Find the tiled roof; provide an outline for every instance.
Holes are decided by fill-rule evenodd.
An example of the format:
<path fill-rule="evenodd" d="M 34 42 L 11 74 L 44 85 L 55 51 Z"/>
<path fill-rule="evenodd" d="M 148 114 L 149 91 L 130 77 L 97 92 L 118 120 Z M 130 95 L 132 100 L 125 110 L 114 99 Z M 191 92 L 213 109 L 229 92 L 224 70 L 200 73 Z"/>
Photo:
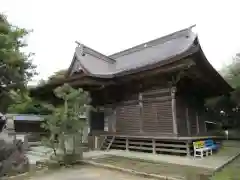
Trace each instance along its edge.
<path fill-rule="evenodd" d="M 182 54 L 190 50 L 193 46 L 194 41 L 197 37 L 197 35 L 191 31 L 192 27 L 186 29 L 179 31 L 152 41 L 148 42 L 142 44 L 118 53 L 114 54 L 110 56 L 106 56 L 82 44 L 77 47 L 76 46 L 73 63 L 77 65 L 75 66 L 80 66 L 83 71 L 87 74 L 91 76 L 106 78 L 109 78 L 132 72 L 132 71 L 141 70 L 141 68 L 151 65 L 158 64 L 159 62 L 166 61 L 174 57 Z M 76 70 L 73 66 L 71 71 Z"/>

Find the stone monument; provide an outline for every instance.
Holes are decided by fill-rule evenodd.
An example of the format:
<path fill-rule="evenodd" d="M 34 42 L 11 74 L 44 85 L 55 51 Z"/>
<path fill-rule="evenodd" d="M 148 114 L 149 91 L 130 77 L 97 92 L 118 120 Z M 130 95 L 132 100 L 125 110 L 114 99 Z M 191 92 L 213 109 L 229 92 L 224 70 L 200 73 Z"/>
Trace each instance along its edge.
<path fill-rule="evenodd" d="M 16 135 L 14 123 L 14 118 L 12 117 L 5 117 L 6 120 L 4 121 L 6 122 L 5 125 L 6 131 L 10 139 L 11 138 L 13 142 L 14 144 L 16 140 Z"/>
<path fill-rule="evenodd" d="M 23 142 L 20 140 L 16 140 L 16 135 L 14 125 L 14 119 L 11 117 L 7 117 L 1 114 L 0 113 L 0 118 L 5 121 L 5 124 L 2 130 L 2 132 L 0 132 L 0 177 L 1 177 L 5 175 L 13 174 L 28 171 L 29 166 L 28 159 L 25 155 L 23 148 Z"/>

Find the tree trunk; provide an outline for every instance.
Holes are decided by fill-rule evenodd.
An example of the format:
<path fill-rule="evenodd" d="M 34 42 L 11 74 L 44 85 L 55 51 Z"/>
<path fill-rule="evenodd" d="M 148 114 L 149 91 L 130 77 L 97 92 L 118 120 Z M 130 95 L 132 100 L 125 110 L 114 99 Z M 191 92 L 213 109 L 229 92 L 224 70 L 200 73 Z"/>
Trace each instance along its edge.
<path fill-rule="evenodd" d="M 76 138 L 74 133 L 73 135 L 73 139 L 72 137 L 73 141 L 73 149 L 72 154 L 76 154 Z"/>
<path fill-rule="evenodd" d="M 67 151 L 66 152 L 65 139 L 64 135 L 63 133 L 60 137 L 60 144 L 62 151 L 63 149 L 64 157 L 66 155 Z"/>

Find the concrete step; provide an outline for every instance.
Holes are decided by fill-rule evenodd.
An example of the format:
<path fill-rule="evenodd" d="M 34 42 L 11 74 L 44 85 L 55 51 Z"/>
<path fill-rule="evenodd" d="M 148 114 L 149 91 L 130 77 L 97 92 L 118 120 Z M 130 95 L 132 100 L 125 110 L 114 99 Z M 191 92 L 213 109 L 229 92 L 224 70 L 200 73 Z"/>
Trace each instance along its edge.
<path fill-rule="evenodd" d="M 32 146 L 34 147 L 30 147 L 30 150 L 38 152 L 46 152 L 46 153 L 53 150 L 52 149 L 52 148 L 44 146 Z"/>
<path fill-rule="evenodd" d="M 27 153 L 28 160 L 29 158 L 29 163 L 32 164 L 36 164 L 37 161 L 41 161 L 48 160 L 48 157 L 39 156 L 28 154 Z"/>
<path fill-rule="evenodd" d="M 47 157 L 50 153 L 41 152 L 31 151 L 32 150 L 28 151 L 27 152 L 26 154 L 37 156 L 43 157 Z"/>
<path fill-rule="evenodd" d="M 36 146 L 41 146 L 42 143 L 39 141 L 35 141 L 37 142 L 28 142 L 29 147 Z"/>

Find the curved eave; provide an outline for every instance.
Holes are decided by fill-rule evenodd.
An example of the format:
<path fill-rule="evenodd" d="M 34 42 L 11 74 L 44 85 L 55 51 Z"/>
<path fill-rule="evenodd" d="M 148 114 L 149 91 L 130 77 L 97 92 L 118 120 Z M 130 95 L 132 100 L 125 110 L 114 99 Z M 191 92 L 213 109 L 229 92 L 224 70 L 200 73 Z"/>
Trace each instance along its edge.
<path fill-rule="evenodd" d="M 92 89 L 101 88 L 101 87 L 106 85 L 113 84 L 113 81 L 111 80 L 106 80 L 99 78 L 93 78 L 88 76 L 83 72 L 80 73 L 68 78 L 52 82 L 50 82 L 41 86 L 40 86 L 30 89 L 30 95 L 33 97 L 50 96 L 54 96 L 53 91 L 56 88 L 66 83 L 70 85 L 74 88 L 78 88 L 80 87 L 88 89 Z"/>
<path fill-rule="evenodd" d="M 38 96 L 42 94 L 47 93 L 47 94 L 52 93 L 53 89 L 54 89 L 59 86 L 63 85 L 65 83 L 70 83 L 75 80 L 81 78 L 83 78 L 85 75 L 82 73 L 78 74 L 78 75 L 63 79 L 60 79 L 50 82 L 47 83 L 30 89 L 30 95 L 33 96 Z"/>
<path fill-rule="evenodd" d="M 219 94 L 227 94 L 233 91 L 234 90 L 231 86 L 219 73 L 211 64 L 207 59 L 203 51 L 199 42 L 198 37 L 196 40 L 198 47 L 199 45 L 197 56 L 199 56 L 200 61 L 195 61 L 196 64 L 203 69 L 209 73 L 213 78 L 214 82 L 217 86 L 218 91 L 222 93 Z"/>

